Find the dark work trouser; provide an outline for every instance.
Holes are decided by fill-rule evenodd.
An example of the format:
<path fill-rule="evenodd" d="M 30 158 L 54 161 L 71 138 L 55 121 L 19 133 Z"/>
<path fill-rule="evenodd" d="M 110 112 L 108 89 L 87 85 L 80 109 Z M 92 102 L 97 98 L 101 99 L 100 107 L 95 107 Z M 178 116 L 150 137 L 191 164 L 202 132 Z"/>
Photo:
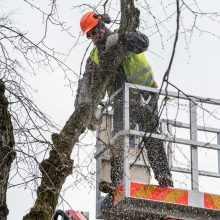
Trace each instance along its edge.
<path fill-rule="evenodd" d="M 151 99 L 148 106 L 144 106 L 142 103 L 140 94 L 134 94 L 130 91 L 129 101 L 130 105 L 129 107 L 130 129 L 135 129 L 137 123 L 140 131 L 145 131 L 149 132 L 158 133 L 157 129 L 159 120 L 158 116 L 157 103 L 157 97 L 153 94 L 151 94 Z M 151 138 L 144 138 L 144 146 L 146 149 L 149 162 L 153 170 L 156 180 L 159 174 L 167 174 L 171 176 L 169 169 L 166 155 L 162 140 Z M 123 180 L 123 139 L 121 136 L 121 140 L 117 140 L 116 144 L 111 147 L 111 179 L 114 186 L 120 184 Z M 114 104 L 114 112 L 113 116 L 114 130 L 114 134 L 121 130 L 123 130 L 123 97 L 121 92 L 115 99 Z M 142 95 L 147 101 L 149 95 L 143 92 Z"/>

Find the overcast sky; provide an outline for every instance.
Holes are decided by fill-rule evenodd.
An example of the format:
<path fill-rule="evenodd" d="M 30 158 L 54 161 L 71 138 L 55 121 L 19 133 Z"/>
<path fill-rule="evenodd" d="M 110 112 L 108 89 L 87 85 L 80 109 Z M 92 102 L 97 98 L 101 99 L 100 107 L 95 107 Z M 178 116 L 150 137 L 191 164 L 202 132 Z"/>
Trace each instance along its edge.
<path fill-rule="evenodd" d="M 68 26 L 71 26 L 70 31 L 74 37 L 72 38 L 59 31 L 57 28 L 49 27 L 47 43 L 59 51 L 66 53 L 70 51 L 69 57 L 64 61 L 74 70 L 76 74 L 70 73 L 69 77 L 76 82 L 72 90 L 68 87 L 68 82 L 65 78 L 63 73 L 59 68 L 54 66 L 55 72 L 45 71 L 40 68 L 38 76 L 28 76 L 28 80 L 33 87 L 37 92 L 34 96 L 36 101 L 42 110 L 48 114 L 52 119 L 62 127 L 74 109 L 75 91 L 77 87 L 77 80 L 80 74 L 80 64 L 84 53 L 89 43 L 85 36 L 81 36 L 77 42 L 80 32 L 79 21 L 84 8 L 72 8 L 82 3 L 94 5 L 100 1 L 78 1 L 58 1 L 58 9 L 61 20 L 66 21 Z M 214 22 L 206 18 L 198 18 L 198 26 L 210 33 L 201 33 L 196 29 L 191 38 L 189 33 L 181 35 L 177 47 L 177 51 L 170 75 L 170 81 L 186 93 L 207 97 L 220 99 L 219 85 L 220 81 L 220 69 L 219 65 L 220 51 L 220 39 L 216 36 L 220 34 L 220 27 L 219 22 Z M 160 26 L 160 34 L 155 34 L 156 28 L 151 28 L 153 21 L 148 15 L 148 11 L 141 9 L 141 18 L 142 22 L 140 30 L 144 32 L 150 38 L 150 44 L 149 51 L 146 53 L 154 71 L 156 81 L 160 84 L 164 73 L 167 67 L 171 54 L 171 48 L 174 38 L 175 16 Z M 36 42 L 43 36 L 42 20 L 39 13 L 33 10 L 21 0 L 1 0 L 0 5 L 1 13 L 11 13 L 10 17 L 14 21 L 14 25 L 27 32 L 28 36 Z M 76 210 L 90 211 L 92 220 L 93 220 L 95 209 L 95 192 L 85 185 L 77 189 L 69 188 L 64 195 L 65 200 Z M 32 206 L 33 201 L 28 189 L 18 188 L 9 190 L 8 197 L 8 202 L 10 211 L 9 220 L 20 219 L 28 210 Z M 210 0 L 208 3 L 204 0 L 199 0 L 200 8 L 209 11 L 220 11 L 220 2 L 217 0 Z M 167 17 L 159 1 L 151 5 L 152 12 L 162 20 Z M 193 16 L 188 12 L 184 10 L 182 23 L 185 27 L 189 28 L 192 22 Z M 119 4 L 112 4 L 109 12 L 112 17 L 116 16 Z M 83 141 L 87 143 L 94 143 L 95 134 L 90 132 Z M 166 11 L 169 15 L 175 8 L 175 5 L 166 6 Z M 207 152 L 203 154 L 207 163 L 212 163 Z M 68 179 L 64 189 L 74 181 L 74 177 Z M 145 7 L 144 1 L 138 1 L 139 4 Z M 214 126 L 220 125 L 218 121 L 214 121 Z M 36 1 L 37 4 L 43 5 L 41 1 Z M 212 191 L 212 186 L 207 190 Z M 210 180 L 216 187 L 214 181 Z M 92 146 L 89 151 L 93 151 Z"/>

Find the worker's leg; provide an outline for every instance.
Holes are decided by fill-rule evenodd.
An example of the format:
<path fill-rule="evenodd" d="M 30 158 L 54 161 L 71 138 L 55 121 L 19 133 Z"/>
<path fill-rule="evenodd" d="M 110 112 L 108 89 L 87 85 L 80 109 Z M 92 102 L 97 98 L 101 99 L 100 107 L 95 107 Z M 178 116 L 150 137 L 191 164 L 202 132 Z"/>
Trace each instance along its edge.
<path fill-rule="evenodd" d="M 172 181 L 168 179 L 170 179 L 172 175 L 171 174 L 168 166 L 166 154 L 164 149 L 163 142 L 160 140 L 152 138 L 146 138 L 145 143 L 145 148 L 146 146 L 149 161 L 154 173 L 155 177 L 158 181 L 159 183 L 165 181 L 161 178 L 168 178 L 167 182 Z M 168 186 L 172 186 L 172 184 L 170 185 L 166 185 Z"/>
<path fill-rule="evenodd" d="M 119 185 L 123 180 L 123 138 L 120 138 L 115 141 L 115 142 L 111 147 L 111 176 L 112 184 L 115 186 Z M 123 96 L 121 91 L 115 98 L 114 103 L 114 107 L 113 105 L 114 111 L 113 118 L 114 134 L 116 134 L 118 132 L 123 129 Z"/>
<path fill-rule="evenodd" d="M 123 182 L 123 171 L 124 173 L 123 164 L 123 137 L 119 137 L 111 147 L 111 160 L 110 158 L 111 164 L 111 180 L 112 182 L 110 186 L 108 183 L 104 182 L 101 185 L 103 190 L 102 191 L 108 192 L 108 194 L 112 187 L 116 187 L 117 186 L 121 183 Z M 115 98 L 114 100 L 114 104 L 113 108 L 114 108 L 113 120 L 114 130 L 114 134 L 115 134 L 121 130 L 123 130 L 123 95 L 121 91 Z M 134 128 L 132 121 L 134 121 L 135 116 L 134 118 L 130 113 L 130 124 L 131 128 Z M 131 104 L 131 99 L 130 102 Z"/>
<path fill-rule="evenodd" d="M 145 147 L 147 151 L 148 159 L 153 170 L 155 177 L 158 181 L 161 186 L 171 186 L 173 185 L 171 176 L 172 176 L 170 171 L 169 168 L 163 142 L 162 140 L 155 139 L 150 137 L 150 138 L 145 137 L 144 139 Z M 140 129 L 146 131 L 150 133 L 158 133 L 157 129 L 159 124 L 159 120 L 157 106 L 157 97 L 153 95 L 152 96 L 150 103 L 149 101 L 149 106 L 143 106 L 140 102 L 139 111 L 141 114 L 140 113 L 137 119 L 139 123 Z"/>
<path fill-rule="evenodd" d="M 115 145 L 114 149 L 114 153 L 112 153 L 111 160 L 111 177 L 112 185 L 115 187 L 119 185 L 119 184 L 123 182 L 123 152 L 118 148 L 122 148 L 122 146 L 121 142 L 117 141 L 118 142 L 114 145 L 118 144 L 117 148 Z"/>
<path fill-rule="evenodd" d="M 111 183 L 105 181 L 101 181 L 99 184 L 99 190 L 105 193 L 112 195 L 115 187 L 119 185 L 122 182 L 123 178 L 123 154 L 122 143 L 120 140 L 116 140 L 110 147 L 110 154 L 111 152 L 110 158 L 111 172 L 110 170 Z M 115 134 L 120 130 L 122 130 L 123 126 L 123 99 L 122 92 L 115 97 L 114 101 L 113 110 L 114 108 L 113 121 L 114 134 Z"/>
<path fill-rule="evenodd" d="M 122 136 L 118 138 L 114 145 L 112 146 L 111 150 L 112 154 L 111 165 L 111 174 L 112 184 L 115 186 L 119 185 L 123 180 L 124 173 L 123 164 L 123 155 L 124 137 Z M 123 130 L 123 95 L 121 91 L 115 99 L 114 104 L 114 112 L 113 116 L 114 132 L 115 134 L 121 130 Z M 135 129 L 136 121 L 136 114 L 132 114 L 132 104 L 136 106 L 136 98 L 139 96 L 135 95 L 134 98 L 130 93 L 129 104 L 130 102 L 129 111 L 129 117 L 130 129 Z"/>

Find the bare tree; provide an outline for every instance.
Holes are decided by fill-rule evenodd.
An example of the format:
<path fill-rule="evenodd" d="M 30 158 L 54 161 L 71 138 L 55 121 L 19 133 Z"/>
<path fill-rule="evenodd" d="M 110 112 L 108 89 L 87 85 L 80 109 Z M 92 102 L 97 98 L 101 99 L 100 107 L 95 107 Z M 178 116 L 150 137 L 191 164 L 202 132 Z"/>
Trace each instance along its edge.
<path fill-rule="evenodd" d="M 6 97 L 5 96 L 5 87 L 2 81 L 0 81 L 0 159 L 1 172 L 0 177 L 0 215 L 2 219 L 7 219 L 8 211 L 6 201 L 6 195 L 8 183 L 10 169 L 13 161 L 15 157 L 14 145 L 14 141 L 13 130 L 10 114 L 8 110 L 8 102 Z"/>
<path fill-rule="evenodd" d="M 9 15 L 1 15 L 0 22 L 0 76 L 0 153 L 1 157 L 0 162 L 1 171 L 0 178 L 0 219 L 7 219 L 8 211 L 6 200 L 6 193 L 8 188 L 13 186 L 10 181 L 15 176 L 20 176 L 23 182 L 17 185 L 25 185 L 33 181 L 37 184 L 38 180 L 41 176 L 38 169 L 39 162 L 47 155 L 51 145 L 49 137 L 53 131 L 57 131 L 57 125 L 50 120 L 47 115 L 42 112 L 34 102 L 31 94 L 34 91 L 27 82 L 26 78 L 26 74 L 37 74 L 38 68 L 47 68 L 52 71 L 55 63 L 63 70 L 64 74 L 68 71 L 73 71 L 60 60 L 61 54 L 53 49 L 48 47 L 44 42 L 47 36 L 48 23 L 52 23 L 56 25 L 67 32 L 64 27 L 64 24 L 57 20 L 56 7 L 56 1 L 51 2 L 51 9 L 49 13 L 41 12 L 43 16 L 47 16 L 45 24 L 45 32 L 40 41 L 36 43 L 29 39 L 27 35 L 14 26 Z M 27 170 L 24 170 L 24 164 L 27 165 Z M 11 164 L 15 158 L 15 166 Z M 13 172 L 9 179 L 10 170 Z M 37 6 L 35 9 L 40 10 Z"/>
<path fill-rule="evenodd" d="M 118 45 L 101 56 L 100 65 L 94 72 L 94 82 L 90 89 L 92 96 L 90 105 L 85 105 L 77 107 L 68 120 L 60 133 L 52 135 L 53 144 L 53 148 L 50 152 L 49 158 L 41 162 L 40 170 L 43 174 L 40 187 L 38 188 L 37 199 L 34 206 L 28 215 L 23 218 L 26 219 L 51 219 L 57 204 L 60 192 L 63 184 L 67 176 L 72 173 L 73 162 L 70 157 L 73 147 L 77 142 L 79 137 L 85 130 L 87 126 L 91 121 L 96 108 L 104 96 L 107 88 L 113 77 L 126 51 L 122 46 Z M 120 32 L 135 30 L 139 24 L 139 10 L 134 5 L 133 1 L 121 1 L 121 21 Z M 110 68 L 110 67 L 113 62 L 115 64 Z"/>
<path fill-rule="evenodd" d="M 30 40 L 25 33 L 14 27 L 8 16 L 2 16 L 0 20 L 0 34 L 1 38 L 0 47 L 1 58 L 0 59 L 0 132 L 1 136 L 0 145 L 0 165 L 5 175 L 0 177 L 0 215 L 3 220 L 7 219 L 8 211 L 6 201 L 6 196 L 7 188 L 12 186 L 8 179 L 13 160 L 18 164 L 25 162 L 29 166 L 31 171 L 25 176 L 21 173 L 17 167 L 15 174 L 22 175 L 24 185 L 33 180 L 41 185 L 37 188 L 37 197 L 34 205 L 30 212 L 22 219 L 29 220 L 34 220 L 38 219 L 45 220 L 51 219 L 56 208 L 62 187 L 68 175 L 72 174 L 73 166 L 73 161 L 71 157 L 72 150 L 77 143 L 81 134 L 85 131 L 88 124 L 92 123 L 94 111 L 104 96 L 107 88 L 113 80 L 118 67 L 127 51 L 122 45 L 115 46 L 103 54 L 100 60 L 100 66 L 94 70 L 94 83 L 89 87 L 92 102 L 88 105 L 79 106 L 72 114 L 64 126 L 58 134 L 53 132 L 57 129 L 55 124 L 36 106 L 31 97 L 31 89 L 25 80 L 24 72 L 28 71 L 36 74 L 35 66 L 48 66 L 52 71 L 54 62 L 60 66 L 64 73 L 72 70 L 59 59 L 62 55 L 53 49 L 46 46 L 47 32 L 49 25 L 54 25 L 58 27 L 63 31 L 71 36 L 69 29 L 58 17 L 57 0 L 51 0 L 49 6 L 50 11 L 45 11 L 30 1 L 24 0 L 28 5 L 41 14 L 44 20 L 45 30 L 41 39 L 36 43 Z M 162 29 L 166 29 L 166 22 L 175 17 L 176 18 L 176 25 L 169 37 L 174 39 L 169 65 L 164 75 L 162 85 L 168 91 L 168 86 L 172 86 L 169 77 L 175 54 L 176 48 L 178 41 L 178 37 L 185 36 L 187 47 L 192 39 L 192 34 L 196 31 L 214 35 L 213 33 L 206 30 L 201 29 L 197 24 L 198 17 L 204 17 L 217 20 L 219 16 L 218 12 L 211 13 L 202 11 L 195 0 L 190 2 L 190 1 L 177 0 L 167 5 L 164 1 L 160 2 L 166 16 L 162 20 L 153 13 L 150 1 L 137 1 L 137 9 L 133 0 L 120 0 L 120 11 L 121 15 L 119 32 L 134 31 L 139 28 L 140 20 L 140 13 L 139 8 L 145 12 L 152 23 L 150 25 L 141 17 L 142 28 L 147 30 L 152 37 L 156 34 L 160 36 L 161 42 L 161 46 L 164 47 L 164 38 Z M 184 26 L 184 18 L 180 15 L 187 10 L 193 17 L 190 28 Z M 105 6 L 110 5 L 112 1 L 102 1 L 104 11 L 110 10 Z M 172 8 L 169 12 L 165 12 L 168 7 Z M 82 6 L 91 8 L 91 5 L 80 5 Z M 165 98 L 161 110 L 166 104 Z M 52 132 L 52 144 L 49 137 Z M 40 149 L 39 151 L 35 150 L 37 145 Z M 171 6 L 175 5 L 174 9 Z"/>

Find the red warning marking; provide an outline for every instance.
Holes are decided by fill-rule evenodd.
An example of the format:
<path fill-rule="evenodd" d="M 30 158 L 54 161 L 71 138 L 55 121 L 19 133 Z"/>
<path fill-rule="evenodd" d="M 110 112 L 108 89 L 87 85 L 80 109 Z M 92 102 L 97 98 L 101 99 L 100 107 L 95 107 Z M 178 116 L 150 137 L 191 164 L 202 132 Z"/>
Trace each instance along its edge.
<path fill-rule="evenodd" d="M 181 198 L 176 200 L 176 203 L 179 204 L 188 205 L 188 197 L 189 199 L 188 195 L 188 191 L 187 191 L 184 193 L 183 194 Z"/>
<path fill-rule="evenodd" d="M 161 188 L 159 187 L 148 196 L 149 199 L 156 200 L 163 200 L 163 198 L 169 194 L 169 192 L 173 191 L 172 190 L 168 188 Z"/>
<path fill-rule="evenodd" d="M 158 186 L 148 185 L 137 183 L 133 183 L 132 181 L 131 186 L 131 196 L 145 199 L 161 201 L 180 204 L 187 205 L 188 205 L 188 192 L 187 190 L 183 190 L 171 188 L 162 188 Z"/>
<path fill-rule="evenodd" d="M 220 210 L 220 196 L 208 194 L 204 194 L 204 206 L 205 208 L 216 209 Z"/>

